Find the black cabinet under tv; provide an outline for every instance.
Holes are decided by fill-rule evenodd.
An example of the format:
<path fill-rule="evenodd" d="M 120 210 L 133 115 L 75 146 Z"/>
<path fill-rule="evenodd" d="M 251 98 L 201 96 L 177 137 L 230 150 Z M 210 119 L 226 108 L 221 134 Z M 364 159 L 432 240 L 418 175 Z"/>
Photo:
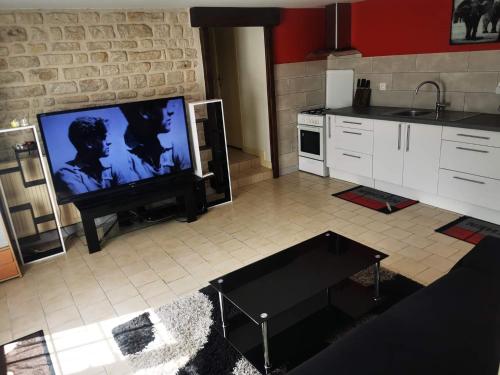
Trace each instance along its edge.
<path fill-rule="evenodd" d="M 196 190 L 197 177 L 191 173 L 181 173 L 178 175 L 144 184 L 133 185 L 125 189 L 121 189 L 118 191 L 112 191 L 107 194 L 102 193 L 89 199 L 81 199 L 74 202 L 80 213 L 89 253 L 97 252 L 101 250 L 101 243 L 100 243 L 94 219 L 104 216 L 133 209 L 172 198 L 176 198 L 177 204 L 184 207 L 186 213 L 187 221 L 192 222 L 197 219 L 197 202 L 195 190 Z"/>

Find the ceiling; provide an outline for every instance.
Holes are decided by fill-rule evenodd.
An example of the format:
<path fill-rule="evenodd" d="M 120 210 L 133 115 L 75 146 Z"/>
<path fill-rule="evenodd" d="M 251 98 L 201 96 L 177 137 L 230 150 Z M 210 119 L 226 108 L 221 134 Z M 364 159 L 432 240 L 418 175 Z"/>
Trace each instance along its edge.
<path fill-rule="evenodd" d="M 95 9 L 143 9 L 186 8 L 198 6 L 206 6 L 215 7 L 219 6 L 230 7 L 272 7 L 295 8 L 307 8 L 322 7 L 337 1 L 333 0 L 139 0 L 141 1 L 133 0 L 0 0 L 0 9 Z M 361 0 L 341 0 L 337 2 L 355 2 Z"/>

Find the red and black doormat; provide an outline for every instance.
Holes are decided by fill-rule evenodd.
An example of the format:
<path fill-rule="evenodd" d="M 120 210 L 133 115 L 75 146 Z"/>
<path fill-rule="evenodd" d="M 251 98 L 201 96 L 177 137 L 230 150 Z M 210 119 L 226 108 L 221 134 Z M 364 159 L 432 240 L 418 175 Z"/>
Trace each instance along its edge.
<path fill-rule="evenodd" d="M 360 186 L 331 195 L 348 201 L 386 214 L 390 214 L 418 203 L 418 201 L 413 200 L 371 188 L 362 186 Z"/>
<path fill-rule="evenodd" d="M 500 225 L 498 225 L 473 218 L 465 216 L 460 218 L 436 230 L 436 231 L 466 242 L 473 244 L 478 244 L 483 239 L 488 236 L 500 238 Z"/>

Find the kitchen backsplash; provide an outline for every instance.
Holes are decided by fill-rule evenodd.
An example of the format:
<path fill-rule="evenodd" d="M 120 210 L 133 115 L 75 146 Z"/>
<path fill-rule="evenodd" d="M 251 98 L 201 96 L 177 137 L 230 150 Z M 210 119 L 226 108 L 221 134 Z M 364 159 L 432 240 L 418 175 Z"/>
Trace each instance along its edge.
<path fill-rule="evenodd" d="M 424 86 L 419 94 L 415 97 L 415 89 L 419 83 L 428 80 L 438 81 L 444 92 L 444 100 L 448 105 L 447 110 L 483 112 L 490 113 L 499 113 L 497 110 L 500 104 L 500 97 L 495 91 L 500 81 L 500 50 L 495 51 L 465 52 L 407 55 L 376 57 L 328 57 L 328 69 L 354 69 L 356 78 L 365 78 L 371 80 L 371 86 L 373 90 L 371 105 L 376 106 L 418 107 L 423 108 L 434 108 L 436 100 L 436 92 L 432 86 Z M 386 83 L 386 91 L 379 90 L 379 83 Z"/>

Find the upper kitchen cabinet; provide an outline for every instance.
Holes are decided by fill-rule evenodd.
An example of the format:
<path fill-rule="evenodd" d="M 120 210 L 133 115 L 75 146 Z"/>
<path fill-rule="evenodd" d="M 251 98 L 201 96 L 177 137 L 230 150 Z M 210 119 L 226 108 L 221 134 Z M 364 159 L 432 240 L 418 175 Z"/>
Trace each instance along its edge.
<path fill-rule="evenodd" d="M 404 163 L 403 148 L 403 130 L 404 124 L 391 121 L 384 121 L 374 120 L 374 142 L 373 165 L 373 179 L 388 182 L 398 185 L 403 185 L 403 167 Z"/>
<path fill-rule="evenodd" d="M 405 124 L 404 166 L 403 171 L 403 186 L 416 190 L 435 194 L 437 193 L 439 176 L 439 166 L 441 146 L 442 126 L 418 124 Z"/>

